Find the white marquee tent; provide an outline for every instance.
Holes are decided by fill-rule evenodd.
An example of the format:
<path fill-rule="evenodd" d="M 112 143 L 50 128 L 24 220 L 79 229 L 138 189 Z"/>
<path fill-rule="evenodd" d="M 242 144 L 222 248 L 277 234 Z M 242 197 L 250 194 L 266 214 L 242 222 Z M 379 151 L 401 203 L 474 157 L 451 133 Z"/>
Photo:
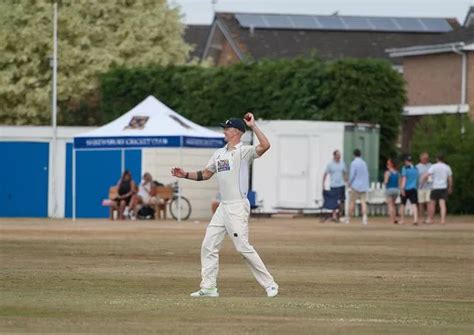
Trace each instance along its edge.
<path fill-rule="evenodd" d="M 115 120 L 97 129 L 74 137 L 73 160 L 72 203 L 73 219 L 76 219 L 76 150 L 122 150 L 121 167 L 124 171 L 124 150 L 129 149 L 160 147 L 172 147 L 181 148 L 185 147 L 204 148 L 216 148 L 224 146 L 223 134 L 209 130 L 181 116 L 152 96 L 148 96 L 147 98 L 131 110 Z"/>

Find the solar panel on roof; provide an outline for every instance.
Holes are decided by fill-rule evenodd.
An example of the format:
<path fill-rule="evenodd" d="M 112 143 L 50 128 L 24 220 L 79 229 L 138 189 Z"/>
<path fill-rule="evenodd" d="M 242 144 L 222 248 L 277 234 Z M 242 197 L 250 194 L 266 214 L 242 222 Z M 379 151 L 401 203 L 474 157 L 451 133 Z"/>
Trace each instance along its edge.
<path fill-rule="evenodd" d="M 342 21 L 347 25 L 348 30 L 373 30 L 373 28 L 370 24 L 367 18 L 359 17 L 341 17 Z"/>
<path fill-rule="evenodd" d="M 288 17 L 289 16 L 277 15 L 263 15 L 263 19 L 267 22 L 270 27 L 279 28 L 292 28 L 293 26 L 290 21 Z"/>
<path fill-rule="evenodd" d="M 345 30 L 345 27 L 341 20 L 336 16 L 317 16 L 316 18 L 319 23 L 321 24 L 321 28 L 323 29 L 334 30 Z"/>
<path fill-rule="evenodd" d="M 332 16 L 291 15 L 269 14 L 236 14 L 235 16 L 241 27 L 245 28 L 278 29 L 295 29 L 318 30 L 366 31 L 403 32 L 447 32 L 453 29 L 447 20 L 442 18 L 401 18 L 379 17 Z"/>
<path fill-rule="evenodd" d="M 447 32 L 452 30 L 451 26 L 447 21 L 443 19 L 427 18 L 420 19 L 424 25 L 427 29 L 429 31 L 434 31 Z"/>
<path fill-rule="evenodd" d="M 237 14 L 235 16 L 239 23 L 242 27 L 250 27 L 252 26 L 256 28 L 265 28 L 266 24 L 261 15 L 238 14 Z"/>
<path fill-rule="evenodd" d="M 421 31 L 425 31 L 425 29 L 421 23 L 422 22 L 418 19 L 410 18 L 394 18 L 395 22 L 400 26 L 402 31 L 408 31 L 412 32 Z"/>
<path fill-rule="evenodd" d="M 370 23 L 374 26 L 374 30 L 379 31 L 399 31 L 399 30 L 396 24 L 389 18 L 370 18 Z"/>
<path fill-rule="evenodd" d="M 289 18 L 293 23 L 295 28 L 304 29 L 316 29 L 320 28 L 320 26 L 317 21 L 316 22 L 312 16 L 292 15 L 293 16 L 289 16 Z"/>

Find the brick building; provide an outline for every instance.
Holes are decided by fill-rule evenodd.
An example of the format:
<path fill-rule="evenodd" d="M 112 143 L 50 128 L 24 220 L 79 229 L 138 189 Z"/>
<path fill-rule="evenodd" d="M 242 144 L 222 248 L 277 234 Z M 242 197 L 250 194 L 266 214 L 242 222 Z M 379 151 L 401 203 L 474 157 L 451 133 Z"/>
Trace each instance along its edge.
<path fill-rule="evenodd" d="M 456 114 L 461 118 L 474 120 L 474 31 L 473 8 L 472 6 L 462 28 L 439 36 L 437 41 L 428 44 L 424 43 L 416 44 L 408 47 L 387 49 L 390 56 L 398 59 L 402 58 L 403 74 L 406 80 L 407 98 L 407 105 L 404 109 L 403 134 L 401 141 L 403 151 L 409 150 L 409 145 L 415 127 L 422 117 L 427 115 Z"/>

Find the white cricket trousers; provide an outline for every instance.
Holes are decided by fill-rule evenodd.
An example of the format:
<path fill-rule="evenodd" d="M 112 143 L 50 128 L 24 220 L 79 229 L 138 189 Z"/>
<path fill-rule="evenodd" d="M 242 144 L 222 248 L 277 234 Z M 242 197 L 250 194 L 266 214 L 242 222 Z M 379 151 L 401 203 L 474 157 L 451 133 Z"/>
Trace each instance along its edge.
<path fill-rule="evenodd" d="M 252 273 L 258 282 L 262 287 L 266 288 L 274 284 L 274 280 L 266 268 L 263 262 L 253 247 L 248 243 L 248 223 L 250 212 L 250 205 L 247 199 L 228 202 L 221 202 L 209 224 L 202 244 L 201 253 L 202 276 L 201 287 L 207 289 L 217 287 L 217 278 L 219 267 L 219 252 L 227 233 L 232 240 L 236 249 L 241 255 L 249 266 Z"/>

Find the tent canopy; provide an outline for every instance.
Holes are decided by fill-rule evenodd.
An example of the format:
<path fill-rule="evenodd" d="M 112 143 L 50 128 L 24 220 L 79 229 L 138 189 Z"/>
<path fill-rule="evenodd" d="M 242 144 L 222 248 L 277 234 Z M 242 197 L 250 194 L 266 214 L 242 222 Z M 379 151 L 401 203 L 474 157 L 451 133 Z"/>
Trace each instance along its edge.
<path fill-rule="evenodd" d="M 74 149 L 114 149 L 156 147 L 183 147 L 216 148 L 224 146 L 223 134 L 209 130 L 181 116 L 152 96 L 148 96 L 147 98 L 131 110 L 115 120 L 95 130 L 79 135 L 74 138 Z"/>

